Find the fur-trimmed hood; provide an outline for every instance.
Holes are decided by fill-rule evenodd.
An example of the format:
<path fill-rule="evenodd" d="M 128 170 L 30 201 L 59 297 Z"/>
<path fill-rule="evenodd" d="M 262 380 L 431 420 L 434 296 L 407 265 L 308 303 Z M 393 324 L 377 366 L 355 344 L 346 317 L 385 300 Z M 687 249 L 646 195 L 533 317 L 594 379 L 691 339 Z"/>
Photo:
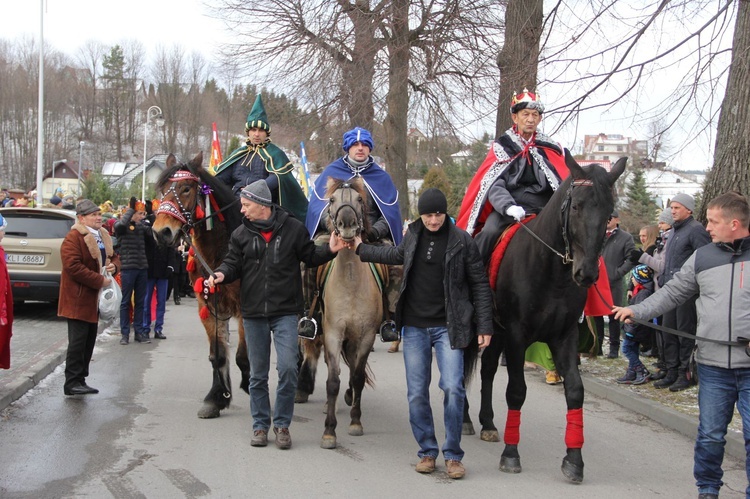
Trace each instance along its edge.
<path fill-rule="evenodd" d="M 80 223 L 77 223 L 72 226 L 72 229 L 76 230 L 84 236 L 84 241 L 93 259 L 99 263 L 101 260 L 100 256 L 101 254 L 96 239 L 91 232 L 88 227 Z M 99 233 L 105 248 L 106 259 L 104 266 L 108 265 L 111 261 L 114 254 L 112 239 L 109 234 L 104 228 L 99 228 Z M 100 271 L 102 266 L 100 265 Z"/>

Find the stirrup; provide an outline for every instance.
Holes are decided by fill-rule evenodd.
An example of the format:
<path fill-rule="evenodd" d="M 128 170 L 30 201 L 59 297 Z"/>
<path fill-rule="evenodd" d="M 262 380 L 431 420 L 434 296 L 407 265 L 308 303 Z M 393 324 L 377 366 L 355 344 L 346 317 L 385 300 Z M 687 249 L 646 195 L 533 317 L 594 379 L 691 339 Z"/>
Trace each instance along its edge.
<path fill-rule="evenodd" d="M 318 329 L 317 321 L 313 318 L 312 318 L 306 316 L 301 318 L 298 322 L 298 336 L 302 337 L 302 338 L 311 340 L 316 338 Z"/>
<path fill-rule="evenodd" d="M 379 331 L 380 336 L 382 342 L 391 342 L 400 340 L 400 332 L 396 328 L 396 323 L 392 320 L 385 320 L 381 325 Z"/>

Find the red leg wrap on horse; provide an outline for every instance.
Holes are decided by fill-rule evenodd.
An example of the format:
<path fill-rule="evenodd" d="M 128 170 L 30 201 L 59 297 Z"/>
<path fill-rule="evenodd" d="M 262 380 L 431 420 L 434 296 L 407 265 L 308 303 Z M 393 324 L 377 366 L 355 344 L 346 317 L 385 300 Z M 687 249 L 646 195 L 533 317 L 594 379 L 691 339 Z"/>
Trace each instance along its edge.
<path fill-rule="evenodd" d="M 565 438 L 566 448 L 578 449 L 582 448 L 584 442 L 583 427 L 583 409 L 567 410 L 567 422 Z"/>
<path fill-rule="evenodd" d="M 507 416 L 504 437 L 504 443 L 507 445 L 518 445 L 520 438 L 520 430 L 521 410 L 513 410 L 509 409 L 507 412 Z"/>

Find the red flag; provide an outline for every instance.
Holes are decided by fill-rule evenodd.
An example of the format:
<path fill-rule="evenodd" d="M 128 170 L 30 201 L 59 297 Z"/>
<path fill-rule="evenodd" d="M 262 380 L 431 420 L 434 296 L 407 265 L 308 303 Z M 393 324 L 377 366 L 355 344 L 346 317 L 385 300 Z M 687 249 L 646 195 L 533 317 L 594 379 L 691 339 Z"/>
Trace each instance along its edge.
<path fill-rule="evenodd" d="M 209 170 L 212 174 L 216 174 L 215 170 L 218 165 L 222 162 L 222 157 L 216 124 L 215 121 L 212 125 L 212 137 L 211 156 L 209 166 Z"/>

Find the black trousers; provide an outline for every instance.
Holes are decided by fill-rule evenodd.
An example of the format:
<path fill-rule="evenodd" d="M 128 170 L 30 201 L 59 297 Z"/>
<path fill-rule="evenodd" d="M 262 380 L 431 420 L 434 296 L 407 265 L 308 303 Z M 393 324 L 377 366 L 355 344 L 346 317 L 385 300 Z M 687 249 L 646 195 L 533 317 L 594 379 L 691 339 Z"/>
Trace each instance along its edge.
<path fill-rule="evenodd" d="M 485 267 L 489 264 L 492 254 L 498 239 L 509 225 L 514 222 L 513 218 L 501 214 L 496 211 L 492 211 L 488 216 L 482 229 L 474 239 L 484 263 Z"/>
<path fill-rule="evenodd" d="M 68 389 L 85 382 L 85 378 L 89 375 L 89 367 L 97 335 L 97 330 L 98 324 L 74 319 L 68 319 L 68 346 L 66 358 L 65 375 L 65 383 L 64 387 Z"/>
<path fill-rule="evenodd" d="M 695 344 L 695 339 L 681 337 L 667 333 L 663 333 L 664 353 L 665 362 L 668 372 L 683 372 L 687 370 L 690 357 Z M 663 325 L 695 336 L 697 325 L 697 316 L 695 303 L 698 296 L 694 296 L 683 304 L 672 310 L 663 314 Z"/>

